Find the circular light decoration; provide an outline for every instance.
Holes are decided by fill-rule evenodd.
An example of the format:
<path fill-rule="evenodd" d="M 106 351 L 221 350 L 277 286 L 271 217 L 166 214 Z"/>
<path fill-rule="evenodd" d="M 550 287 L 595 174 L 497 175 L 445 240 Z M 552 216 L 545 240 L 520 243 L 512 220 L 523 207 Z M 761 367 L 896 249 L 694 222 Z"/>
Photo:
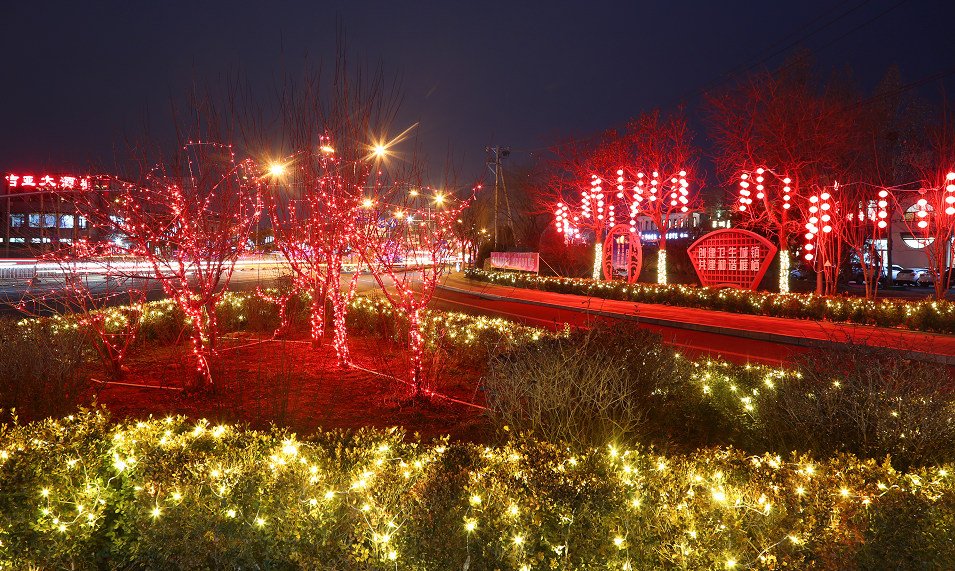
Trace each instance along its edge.
<path fill-rule="evenodd" d="M 945 188 L 945 195 L 944 200 L 946 204 L 945 213 L 950 216 L 955 215 L 955 182 L 955 172 L 950 172 L 945 176 L 948 183 Z"/>
<path fill-rule="evenodd" d="M 888 215 L 887 211 L 889 192 L 883 189 L 878 194 L 879 199 L 877 203 L 878 208 L 877 215 L 877 225 L 879 229 L 883 229 L 887 227 L 888 223 L 887 219 Z"/>
<path fill-rule="evenodd" d="M 926 198 L 920 198 L 916 203 L 917 210 L 916 212 L 917 222 L 917 226 L 921 229 L 925 230 L 928 226 L 928 222 L 927 220 L 928 214 L 928 204 Z"/>

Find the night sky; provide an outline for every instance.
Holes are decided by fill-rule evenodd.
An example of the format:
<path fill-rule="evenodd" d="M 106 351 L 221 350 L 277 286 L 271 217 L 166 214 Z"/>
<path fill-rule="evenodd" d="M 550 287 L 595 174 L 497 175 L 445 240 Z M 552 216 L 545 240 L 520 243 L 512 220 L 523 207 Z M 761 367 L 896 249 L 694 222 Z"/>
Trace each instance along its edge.
<path fill-rule="evenodd" d="M 0 172 L 85 171 L 92 161 L 111 163 L 113 145 L 122 146 L 122 129 L 138 130 L 147 111 L 153 126 L 170 124 L 169 98 L 178 99 L 193 83 L 214 84 L 231 71 L 241 70 L 257 88 L 265 89 L 283 67 L 295 73 L 307 51 L 310 62 L 331 62 L 335 52 L 337 20 L 345 27 L 353 61 L 362 56 L 382 63 L 387 74 L 401 76 L 403 103 L 396 126 L 398 131 L 419 121 L 418 138 L 433 165 L 443 165 L 450 145 L 466 180 L 482 173 L 485 145 L 500 144 L 522 152 L 541 148 L 556 133 L 589 133 L 619 125 L 642 112 L 664 106 L 748 61 L 772 69 L 779 67 L 796 41 L 812 52 L 824 71 L 850 63 L 862 89 L 870 92 L 891 64 L 899 64 L 905 84 L 947 71 L 947 78 L 919 87 L 919 94 L 937 100 L 943 83 L 949 98 L 955 98 L 955 0 L 808 0 L 787 2 L 731 0 L 722 2 L 313 2 L 19 2 L 0 11 L 2 51 L 0 93 Z M 515 152 L 510 161 L 526 161 L 529 153 Z M 806 36 L 844 13 L 843 17 L 817 33 Z M 782 44 L 760 54 L 792 33 Z M 687 102 L 692 110 L 700 98 Z"/>

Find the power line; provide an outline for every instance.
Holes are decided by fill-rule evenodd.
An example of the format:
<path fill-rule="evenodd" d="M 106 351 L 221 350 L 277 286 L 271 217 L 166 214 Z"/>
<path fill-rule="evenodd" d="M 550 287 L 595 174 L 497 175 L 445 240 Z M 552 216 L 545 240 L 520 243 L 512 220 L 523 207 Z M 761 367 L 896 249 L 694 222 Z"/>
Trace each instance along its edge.
<path fill-rule="evenodd" d="M 715 85 L 706 87 L 711 83 L 773 48 L 789 38 L 803 30 L 845 4 L 847 0 L 830 9 L 779 41 L 713 79 L 660 107 L 660 111 L 693 99 L 707 89 L 714 89 L 776 56 L 826 28 L 872 1 L 865 0 L 860 4 L 806 35 L 742 70 L 727 77 Z M 822 46 L 769 74 L 771 76 L 777 75 L 839 41 L 878 19 L 909 0 L 902 0 Z M 933 80 L 942 78 L 955 73 L 955 67 L 909 84 L 904 88 L 899 88 L 898 93 L 913 88 Z M 894 93 L 885 93 L 843 109 L 846 110 L 871 103 L 877 99 L 889 96 Z M 535 152 L 548 150 L 548 147 L 534 149 L 516 150 L 512 152 Z M 580 139 L 585 141 L 599 136 L 608 130 L 604 130 Z"/>
<path fill-rule="evenodd" d="M 927 83 L 945 78 L 950 75 L 955 74 L 955 67 L 943 71 L 899 87 L 887 92 L 878 94 L 863 100 L 851 104 L 846 106 L 842 111 L 848 111 L 860 107 L 874 103 L 882 99 L 893 96 L 918 87 Z"/>
<path fill-rule="evenodd" d="M 793 36 L 802 31 L 848 2 L 850 0 L 845 0 L 795 31 L 741 63 L 733 67 L 685 94 L 663 105 L 661 110 L 671 106 L 696 97 L 701 92 L 707 89 L 709 84 L 725 76 L 730 76 L 713 87 L 717 87 L 726 81 L 746 72 L 771 58 L 814 35 L 865 5 L 872 0 L 867 0 L 815 30 L 748 67 L 736 73 L 733 71 L 772 49 Z"/>

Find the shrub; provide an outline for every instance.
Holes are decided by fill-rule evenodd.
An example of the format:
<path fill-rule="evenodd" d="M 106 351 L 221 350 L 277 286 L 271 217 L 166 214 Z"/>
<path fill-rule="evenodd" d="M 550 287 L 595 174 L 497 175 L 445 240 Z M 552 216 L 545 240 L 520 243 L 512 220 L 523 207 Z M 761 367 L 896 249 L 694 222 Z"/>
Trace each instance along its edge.
<path fill-rule="evenodd" d="M 842 454 L 820 462 L 808 456 L 749 455 L 733 449 L 715 448 L 684 455 L 664 455 L 651 448 L 612 446 L 577 448 L 520 437 L 499 448 L 464 444 L 406 442 L 400 430 L 321 433 L 304 441 L 284 431 L 257 432 L 175 418 L 113 424 L 102 413 L 82 411 L 68 418 L 0 428 L 0 564 L 3 568 L 207 570 L 218 569 L 576 569 L 721 569 L 731 567 L 769 569 L 951 569 L 955 563 L 955 479 L 952 464 L 899 473 L 889 465 Z"/>
<path fill-rule="evenodd" d="M 843 343 L 832 347 L 813 349 L 795 358 L 789 366 L 795 373 L 784 377 L 773 395 L 759 401 L 760 412 L 770 448 L 778 451 L 801 450 L 826 455 L 847 452 L 866 458 L 880 458 L 890 455 L 895 466 L 926 465 L 955 458 L 955 401 L 951 379 L 944 366 L 914 360 L 904 351 L 860 344 Z"/>
<path fill-rule="evenodd" d="M 673 397 L 674 381 L 679 378 L 677 361 L 663 345 L 660 336 L 623 322 L 607 322 L 588 330 L 577 330 L 567 336 L 521 344 L 492 361 L 482 383 L 493 420 L 499 427 L 520 432 L 532 432 L 549 441 L 570 443 L 577 446 L 600 445 L 615 441 L 632 441 L 646 429 L 654 407 Z"/>
<path fill-rule="evenodd" d="M 245 331 L 270 333 L 281 325 L 280 316 L 275 303 L 253 294 L 238 294 L 230 292 L 224 295 L 216 307 L 216 316 L 219 327 L 221 333 Z"/>
<path fill-rule="evenodd" d="M 67 414 L 89 396 L 90 382 L 85 365 L 87 359 L 92 356 L 89 338 L 76 327 L 64 326 L 48 319 L 26 320 L 19 323 L 5 319 L 0 321 L 0 423 L 9 420 L 5 412 L 15 408 L 20 418 L 26 421 Z"/>

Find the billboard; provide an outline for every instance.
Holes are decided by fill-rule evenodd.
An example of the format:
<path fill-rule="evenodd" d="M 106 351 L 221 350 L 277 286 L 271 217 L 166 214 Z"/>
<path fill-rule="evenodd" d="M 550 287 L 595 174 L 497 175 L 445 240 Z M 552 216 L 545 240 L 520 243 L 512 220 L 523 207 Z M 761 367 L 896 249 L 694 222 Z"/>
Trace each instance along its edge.
<path fill-rule="evenodd" d="M 726 286 L 747 289 L 756 289 L 778 248 L 764 237 L 749 231 L 733 229 L 723 229 L 706 234 L 691 245 L 688 252 L 690 258 L 703 285 L 709 287 L 722 287 Z"/>
<path fill-rule="evenodd" d="M 492 252 L 490 260 L 491 267 L 497 269 L 510 269 L 539 273 L 539 253 Z"/>

